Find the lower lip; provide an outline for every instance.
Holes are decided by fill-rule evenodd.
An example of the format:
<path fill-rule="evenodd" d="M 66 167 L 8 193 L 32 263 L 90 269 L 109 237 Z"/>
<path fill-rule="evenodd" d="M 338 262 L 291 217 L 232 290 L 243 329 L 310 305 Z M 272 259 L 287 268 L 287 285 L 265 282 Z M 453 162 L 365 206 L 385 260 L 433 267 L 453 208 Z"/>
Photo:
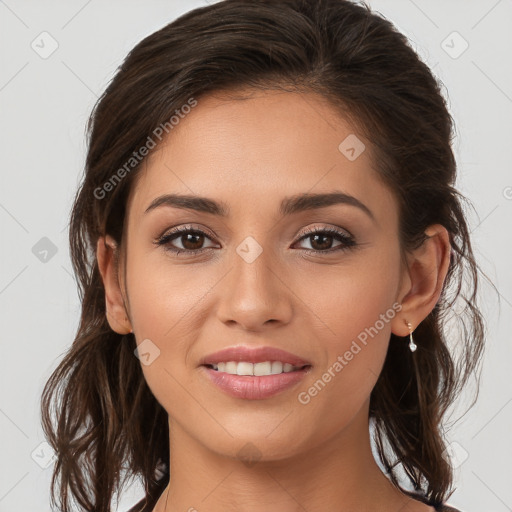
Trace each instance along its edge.
<path fill-rule="evenodd" d="M 300 370 L 272 375 L 264 376 L 240 376 L 214 370 L 206 366 L 202 366 L 214 384 L 228 394 L 234 397 L 251 400 L 265 399 L 273 396 L 291 387 L 303 379 L 311 367 L 308 366 Z"/>

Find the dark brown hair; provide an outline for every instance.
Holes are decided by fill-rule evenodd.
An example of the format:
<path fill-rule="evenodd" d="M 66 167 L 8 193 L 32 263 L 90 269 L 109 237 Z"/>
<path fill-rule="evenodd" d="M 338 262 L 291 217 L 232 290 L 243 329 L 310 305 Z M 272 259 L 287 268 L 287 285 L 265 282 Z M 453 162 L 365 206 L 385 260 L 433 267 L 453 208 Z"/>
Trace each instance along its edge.
<path fill-rule="evenodd" d="M 227 0 L 189 12 L 144 39 L 130 52 L 94 108 L 88 123 L 88 149 L 84 177 L 72 208 L 69 232 L 73 267 L 79 281 L 82 313 L 75 340 L 44 388 L 41 408 L 43 429 L 57 456 L 51 485 L 52 501 L 66 512 L 72 499 L 86 511 L 109 512 L 112 496 L 121 489 L 130 475 L 142 477 L 148 502 L 154 504 L 169 480 L 169 446 L 167 414 L 148 389 L 135 350 L 134 334 L 120 335 L 111 330 L 105 316 L 105 292 L 94 254 L 99 235 L 111 234 L 122 248 L 126 201 L 141 163 L 127 171 L 126 163 L 178 109 L 210 92 L 250 87 L 319 93 L 345 114 L 372 145 L 379 173 L 396 196 L 399 205 L 401 248 L 406 251 L 422 244 L 426 227 L 437 222 L 448 228 L 452 250 L 448 275 L 439 303 L 414 332 L 419 349 L 412 355 L 403 339 L 391 340 L 384 368 L 371 394 L 370 415 L 375 423 L 375 439 L 380 458 L 392 481 L 400 488 L 397 468 L 402 468 L 411 484 L 434 506 L 445 500 L 452 486 L 452 470 L 443 453 L 445 446 L 441 419 L 471 375 L 478 375 L 484 340 L 483 320 L 476 303 L 478 268 L 473 255 L 463 206 L 464 199 L 455 189 L 456 163 L 452 151 L 453 123 L 437 80 L 393 24 L 366 6 L 343 0 Z M 104 186 L 121 167 L 126 171 L 111 187 Z M 462 328 L 447 335 L 446 326 L 449 319 Z M 450 348 L 458 331 L 458 354 Z M 453 319 L 454 304 L 463 304 Z"/>

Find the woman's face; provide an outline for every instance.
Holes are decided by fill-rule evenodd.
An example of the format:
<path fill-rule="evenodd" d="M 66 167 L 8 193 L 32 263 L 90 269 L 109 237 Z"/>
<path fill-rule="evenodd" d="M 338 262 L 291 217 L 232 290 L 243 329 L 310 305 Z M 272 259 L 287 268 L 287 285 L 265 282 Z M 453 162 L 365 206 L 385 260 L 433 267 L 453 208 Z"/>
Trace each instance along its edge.
<path fill-rule="evenodd" d="M 169 414 L 171 427 L 217 453 L 235 457 L 250 441 L 262 459 L 273 460 L 296 455 L 367 422 L 369 397 L 384 363 L 392 325 L 398 321 L 403 273 L 399 251 L 397 202 L 372 167 L 371 149 L 325 99 L 314 94 L 252 91 L 244 100 L 212 95 L 199 99 L 197 106 L 174 127 L 162 146 L 149 157 L 128 203 L 125 273 L 128 316 L 143 357 L 142 370 L 152 392 Z M 214 383 L 201 360 L 218 350 L 239 346 L 280 348 L 310 363 L 293 384 L 272 395 L 239 396 L 235 384 L 231 394 Z M 148 210 L 151 204 L 163 195 L 193 196 L 221 206 L 224 213 L 174 206 L 164 201 Z M 297 200 L 301 195 L 332 194 L 337 192 L 343 201 L 321 206 Z M 203 232 L 167 237 L 166 246 L 154 242 L 177 228 Z M 243 380 L 262 378 L 246 376 Z"/>

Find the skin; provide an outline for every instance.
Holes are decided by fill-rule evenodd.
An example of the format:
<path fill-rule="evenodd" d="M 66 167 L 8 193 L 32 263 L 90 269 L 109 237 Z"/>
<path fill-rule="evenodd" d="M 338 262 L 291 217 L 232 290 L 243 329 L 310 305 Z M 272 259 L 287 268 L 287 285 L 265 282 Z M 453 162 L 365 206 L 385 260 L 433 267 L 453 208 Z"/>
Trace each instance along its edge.
<path fill-rule="evenodd" d="M 148 159 L 129 199 L 118 275 L 114 255 L 119 249 L 109 235 L 98 240 L 97 257 L 105 288 L 108 321 L 117 333 L 133 332 L 138 344 L 149 338 L 161 352 L 151 364 L 141 366 L 151 391 L 169 414 L 171 481 L 153 511 L 261 512 L 340 511 L 426 512 L 434 509 L 403 494 L 392 485 L 378 467 L 371 452 L 368 425 L 369 397 L 384 363 L 391 332 L 403 337 L 403 350 L 406 357 L 410 321 L 413 329 L 430 313 L 439 298 L 448 267 L 450 248 L 447 230 L 438 224 L 427 228 L 428 240 L 404 261 L 400 256 L 397 201 L 374 169 L 370 142 L 360 137 L 367 149 L 353 162 L 338 150 L 339 143 L 356 130 L 323 98 L 313 93 L 247 91 L 243 101 L 216 93 L 203 98 Z M 312 363 L 312 369 L 299 384 L 265 400 L 246 400 L 230 397 L 211 383 L 198 365 L 203 356 L 233 345 L 275 346 L 296 354 Z M 403 307 L 306 406 L 299 402 L 298 393 L 308 390 L 365 329 L 374 324 L 396 302 Z M 281 217 L 277 208 L 283 198 L 297 194 L 329 192 L 340 190 L 357 198 L 372 211 L 374 219 L 355 206 L 340 204 Z M 153 199 L 165 193 L 190 194 L 222 201 L 231 210 L 228 217 L 165 206 L 143 213 Z M 203 243 L 194 241 L 196 247 L 214 247 L 194 256 L 175 255 L 152 242 L 174 227 L 188 224 L 207 233 Z M 304 250 L 340 247 L 339 239 L 315 240 L 301 237 L 306 227 L 333 227 L 352 235 L 358 245 L 334 252 L 309 255 Z M 248 235 L 254 238 L 264 251 L 250 264 L 235 251 Z M 255 464 L 246 464 L 237 453 L 250 442 L 260 457 Z M 179 248 L 195 246 L 181 235 L 168 243 Z"/>

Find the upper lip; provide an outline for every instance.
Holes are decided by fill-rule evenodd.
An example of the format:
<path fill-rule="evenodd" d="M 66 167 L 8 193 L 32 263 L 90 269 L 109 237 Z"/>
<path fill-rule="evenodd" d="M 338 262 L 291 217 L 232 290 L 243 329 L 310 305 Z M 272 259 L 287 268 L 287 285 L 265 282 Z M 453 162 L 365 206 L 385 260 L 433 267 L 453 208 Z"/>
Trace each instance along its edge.
<path fill-rule="evenodd" d="M 283 363 L 288 363 L 294 366 L 304 366 L 312 364 L 294 354 L 288 352 L 277 348 L 268 346 L 253 348 L 245 346 L 235 346 L 229 347 L 220 351 L 207 355 L 200 361 L 200 365 L 216 364 L 220 362 L 227 362 L 231 361 L 240 362 L 247 362 L 256 363 L 270 361 L 279 361 Z"/>

